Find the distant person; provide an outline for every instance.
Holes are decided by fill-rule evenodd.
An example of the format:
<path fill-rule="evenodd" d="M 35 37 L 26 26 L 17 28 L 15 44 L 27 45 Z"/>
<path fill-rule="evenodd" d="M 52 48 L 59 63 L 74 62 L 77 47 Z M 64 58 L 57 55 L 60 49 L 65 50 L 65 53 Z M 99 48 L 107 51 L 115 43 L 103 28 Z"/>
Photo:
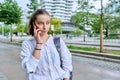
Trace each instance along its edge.
<path fill-rule="evenodd" d="M 65 44 L 61 38 L 60 39 L 60 46 L 63 46 L 59 48 L 61 52 L 59 56 L 59 54 L 56 47 L 54 43 L 54 37 L 48 34 L 48 33 L 50 26 L 50 16 L 48 12 L 46 10 L 42 9 L 37 9 L 32 15 L 29 24 L 29 34 L 33 37 L 24 41 L 23 40 L 20 56 L 22 60 L 22 67 L 25 71 L 27 75 L 28 80 L 70 80 L 69 77 L 70 77 L 70 73 L 72 70 L 72 59 L 71 54 Z M 62 60 L 62 65 L 61 63 Z M 61 61 L 60 59 L 61 57 Z"/>
<path fill-rule="evenodd" d="M 68 34 L 67 32 L 66 37 L 68 40 Z"/>

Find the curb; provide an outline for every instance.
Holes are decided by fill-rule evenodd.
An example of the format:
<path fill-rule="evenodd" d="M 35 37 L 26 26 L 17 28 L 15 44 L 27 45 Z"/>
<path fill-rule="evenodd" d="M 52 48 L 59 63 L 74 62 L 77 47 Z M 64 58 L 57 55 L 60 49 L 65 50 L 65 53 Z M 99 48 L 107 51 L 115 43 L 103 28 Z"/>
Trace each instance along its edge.
<path fill-rule="evenodd" d="M 8 44 L 16 45 L 17 46 L 21 46 L 21 43 L 11 42 L 4 40 L 6 41 L 0 40 L 0 42 Z"/>
<path fill-rule="evenodd" d="M 118 63 L 120 63 L 120 55 L 116 55 L 112 54 L 108 53 L 110 54 L 106 53 L 94 52 L 86 51 L 72 50 L 70 48 L 70 52 L 73 54 L 71 55 L 83 57 L 96 59 L 108 61 Z"/>
<path fill-rule="evenodd" d="M 88 55 L 92 55 L 101 57 L 105 56 L 104 57 L 116 59 L 120 59 L 120 55 L 117 55 L 105 53 L 95 52 L 85 51 L 73 50 L 70 49 L 70 52 L 83 54 Z"/>

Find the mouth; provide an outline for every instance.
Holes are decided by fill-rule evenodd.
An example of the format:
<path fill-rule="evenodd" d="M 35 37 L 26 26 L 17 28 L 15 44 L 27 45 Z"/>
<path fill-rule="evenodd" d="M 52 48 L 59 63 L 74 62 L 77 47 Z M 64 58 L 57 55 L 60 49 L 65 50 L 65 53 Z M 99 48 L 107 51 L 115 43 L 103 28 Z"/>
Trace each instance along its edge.
<path fill-rule="evenodd" d="M 42 32 L 48 32 L 46 30 L 42 30 Z"/>

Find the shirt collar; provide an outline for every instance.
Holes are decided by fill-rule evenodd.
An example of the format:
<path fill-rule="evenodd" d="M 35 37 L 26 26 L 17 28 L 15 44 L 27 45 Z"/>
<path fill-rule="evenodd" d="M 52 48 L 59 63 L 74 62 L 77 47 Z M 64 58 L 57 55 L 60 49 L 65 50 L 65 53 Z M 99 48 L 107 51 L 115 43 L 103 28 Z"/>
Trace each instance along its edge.
<path fill-rule="evenodd" d="M 53 40 L 53 36 L 51 35 L 50 34 L 48 39 L 44 44 L 48 45 L 46 44 L 51 44 L 51 40 Z"/>

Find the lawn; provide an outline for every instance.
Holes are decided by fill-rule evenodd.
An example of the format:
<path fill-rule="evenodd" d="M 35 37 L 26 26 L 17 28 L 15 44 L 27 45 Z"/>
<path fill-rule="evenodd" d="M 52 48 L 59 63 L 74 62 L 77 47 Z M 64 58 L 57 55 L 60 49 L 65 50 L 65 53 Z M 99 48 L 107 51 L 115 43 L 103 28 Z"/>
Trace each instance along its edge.
<path fill-rule="evenodd" d="M 68 45 L 67 47 L 70 49 L 76 50 L 80 50 L 87 51 L 99 52 L 99 48 L 93 47 L 82 47 L 78 46 Z M 120 50 L 112 50 L 104 49 L 104 51 L 105 53 L 118 54 L 120 55 Z"/>

